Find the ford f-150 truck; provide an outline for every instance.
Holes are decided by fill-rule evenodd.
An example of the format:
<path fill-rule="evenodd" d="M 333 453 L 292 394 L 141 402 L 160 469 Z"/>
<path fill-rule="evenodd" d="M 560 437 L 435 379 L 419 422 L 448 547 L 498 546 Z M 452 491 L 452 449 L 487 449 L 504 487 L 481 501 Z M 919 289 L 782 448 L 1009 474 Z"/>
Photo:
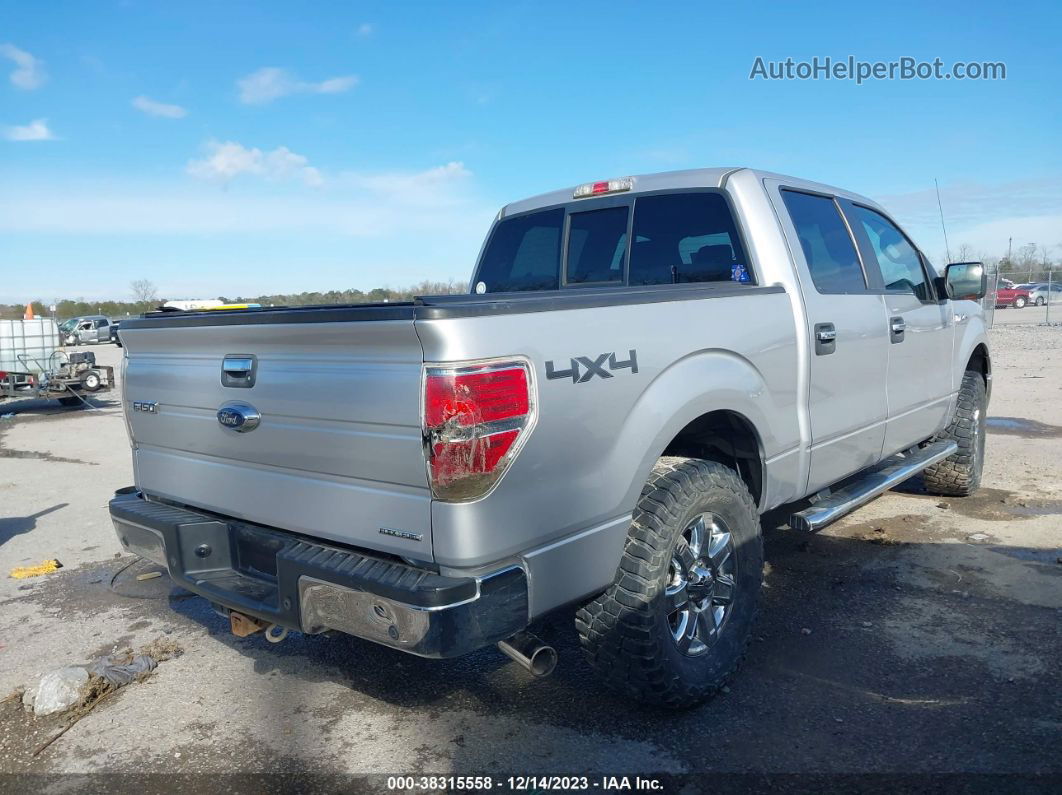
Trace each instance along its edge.
<path fill-rule="evenodd" d="M 537 675 L 549 672 L 556 654 L 525 631 L 532 621 L 558 608 L 576 605 L 575 621 L 587 659 L 611 687 L 645 702 L 676 706 L 699 702 L 719 688 L 743 655 L 761 588 L 763 560 L 759 514 L 790 503 L 796 530 L 815 530 L 918 472 L 937 494 L 966 495 L 980 482 L 992 368 L 980 305 L 986 283 L 980 263 L 950 264 L 941 276 L 883 208 L 861 195 L 799 179 L 742 168 L 692 170 L 594 182 L 509 204 L 499 212 L 482 249 L 467 295 L 418 298 L 411 303 L 155 313 L 123 322 L 125 411 L 136 479 L 111 502 L 110 511 L 122 546 L 165 567 L 175 582 L 213 602 L 237 634 L 340 631 L 418 655 L 449 658 L 495 643 Z"/>

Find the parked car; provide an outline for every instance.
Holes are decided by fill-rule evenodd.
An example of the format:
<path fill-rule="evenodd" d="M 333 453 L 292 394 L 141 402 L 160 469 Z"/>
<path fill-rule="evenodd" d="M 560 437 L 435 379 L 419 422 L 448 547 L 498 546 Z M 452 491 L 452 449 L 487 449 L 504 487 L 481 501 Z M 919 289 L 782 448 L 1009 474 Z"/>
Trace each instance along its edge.
<path fill-rule="evenodd" d="M 640 701 L 677 707 L 699 702 L 720 688 L 744 654 L 759 600 L 764 563 L 759 514 L 813 496 L 811 507 L 793 506 L 789 523 L 795 530 L 816 530 L 919 471 L 931 493 L 960 496 L 975 492 L 981 481 L 991 366 L 983 314 L 984 270 L 980 263 L 951 264 L 941 276 L 883 208 L 858 193 L 750 169 L 706 169 L 600 181 L 515 202 L 499 211 L 474 272 L 470 295 L 423 297 L 407 303 L 155 313 L 122 322 L 126 362 L 123 390 L 136 480 L 109 504 L 121 546 L 164 567 L 175 582 L 215 604 L 237 634 L 340 631 L 424 657 L 454 657 L 493 643 L 536 675 L 549 673 L 557 654 L 525 630 L 530 622 L 566 605 L 578 605 L 575 623 L 590 665 L 616 690 Z"/>
<path fill-rule="evenodd" d="M 97 344 L 110 341 L 110 319 L 103 315 L 94 315 L 76 317 L 65 320 L 59 326 L 63 344 L 68 345 L 91 344 Z"/>
<path fill-rule="evenodd" d="M 1029 286 L 1029 301 L 1036 306 L 1043 306 L 1048 303 L 1062 303 L 1062 284 L 1052 282 L 1051 284 L 1042 283 Z"/>
<path fill-rule="evenodd" d="M 120 347 L 122 347 L 118 332 L 121 324 L 121 320 L 112 320 L 110 324 L 110 342 Z"/>
<path fill-rule="evenodd" d="M 995 308 L 1005 308 L 1011 306 L 1020 309 L 1025 307 L 1030 301 L 1030 291 L 1020 286 L 1012 287 L 997 287 L 995 298 Z"/>

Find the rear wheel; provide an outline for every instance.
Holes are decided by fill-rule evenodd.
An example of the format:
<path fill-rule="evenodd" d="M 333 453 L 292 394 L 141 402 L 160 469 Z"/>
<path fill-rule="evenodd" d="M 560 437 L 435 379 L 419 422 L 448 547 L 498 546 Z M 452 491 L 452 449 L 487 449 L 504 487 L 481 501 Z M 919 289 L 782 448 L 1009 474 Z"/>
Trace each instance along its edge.
<path fill-rule="evenodd" d="M 1020 296 L 1015 299 L 1014 304 L 1015 307 L 1020 309 L 1025 307 L 1027 302 L 1025 298 Z"/>
<path fill-rule="evenodd" d="M 732 469 L 713 461 L 665 456 L 655 465 L 637 505 L 617 576 L 609 589 L 578 611 L 576 624 L 587 659 L 610 687 L 641 702 L 672 707 L 692 706 L 715 693 L 739 665 L 748 643 L 762 579 L 763 557 L 758 512 L 745 484 Z"/>
<path fill-rule="evenodd" d="M 954 440 L 958 445 L 957 452 L 940 462 L 926 469 L 923 474 L 924 484 L 931 493 L 947 496 L 967 496 L 978 489 L 981 481 L 985 450 L 986 388 L 981 374 L 973 371 L 965 371 L 961 384 L 956 411 L 948 426 L 939 438 Z"/>

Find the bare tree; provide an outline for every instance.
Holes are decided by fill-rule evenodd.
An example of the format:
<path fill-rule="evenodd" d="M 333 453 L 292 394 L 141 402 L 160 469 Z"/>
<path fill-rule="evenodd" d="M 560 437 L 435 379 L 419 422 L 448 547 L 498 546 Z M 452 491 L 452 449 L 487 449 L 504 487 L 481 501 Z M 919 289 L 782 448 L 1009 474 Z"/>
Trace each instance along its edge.
<path fill-rule="evenodd" d="M 966 262 L 971 261 L 974 255 L 972 246 L 966 243 L 964 243 L 959 246 L 954 262 Z"/>
<path fill-rule="evenodd" d="M 1034 243 L 1029 243 L 1020 247 L 1018 264 L 1024 269 L 1031 270 L 1036 266 L 1036 254 L 1038 249 L 1038 245 Z"/>
<path fill-rule="evenodd" d="M 157 300 L 157 288 L 151 281 L 144 279 L 139 279 L 131 282 L 130 287 L 132 293 L 136 301 L 144 303 Z"/>

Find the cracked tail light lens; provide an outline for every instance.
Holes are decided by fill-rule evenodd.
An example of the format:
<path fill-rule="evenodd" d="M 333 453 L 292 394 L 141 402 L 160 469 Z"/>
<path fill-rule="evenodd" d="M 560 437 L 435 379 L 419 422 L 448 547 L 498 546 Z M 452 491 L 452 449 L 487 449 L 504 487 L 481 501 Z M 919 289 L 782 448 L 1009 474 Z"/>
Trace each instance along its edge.
<path fill-rule="evenodd" d="M 424 383 L 423 429 L 429 477 L 433 494 L 436 498 L 448 501 L 466 501 L 482 497 L 499 481 L 530 431 L 535 416 L 530 368 L 524 361 L 491 361 L 464 366 L 426 368 Z"/>

